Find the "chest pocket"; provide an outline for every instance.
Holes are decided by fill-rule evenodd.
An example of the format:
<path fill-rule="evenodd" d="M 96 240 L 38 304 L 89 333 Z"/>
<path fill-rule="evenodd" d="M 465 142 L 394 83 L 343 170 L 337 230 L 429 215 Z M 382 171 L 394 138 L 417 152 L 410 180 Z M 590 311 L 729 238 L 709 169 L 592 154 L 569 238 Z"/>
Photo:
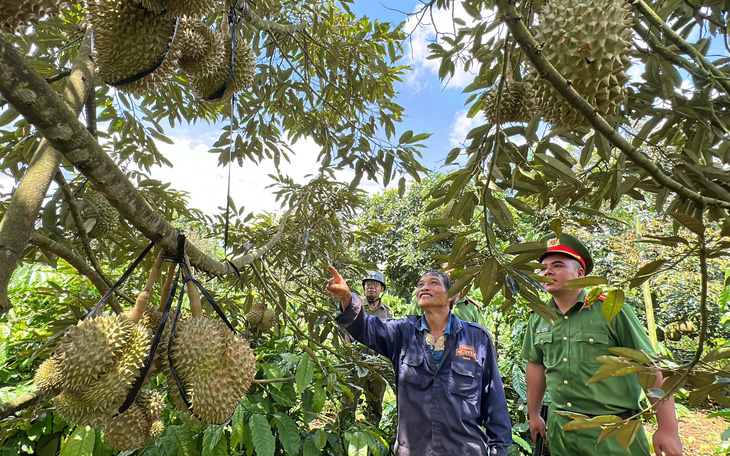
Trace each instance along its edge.
<path fill-rule="evenodd" d="M 467 397 L 474 397 L 479 394 L 480 384 L 480 380 L 482 376 L 482 367 L 477 363 L 473 361 L 467 363 L 463 363 L 454 361 L 451 366 L 451 372 L 450 391 L 453 395 Z"/>
<path fill-rule="evenodd" d="M 424 389 L 430 384 L 434 374 L 429 373 L 425 358 L 423 353 L 406 353 L 401 357 L 401 362 L 399 376 L 399 382 L 410 385 L 419 389 Z"/>
<path fill-rule="evenodd" d="M 561 348 L 555 345 L 553 341 L 553 332 L 544 332 L 534 335 L 534 343 L 536 353 L 541 353 L 543 358 L 542 363 L 547 366 L 553 366 L 557 361 L 562 358 Z"/>
<path fill-rule="evenodd" d="M 576 354 L 581 361 L 591 366 L 597 366 L 601 364 L 596 358 L 603 355 L 611 355 L 607 348 L 611 347 L 609 334 L 604 330 L 585 330 L 577 331 L 575 337 L 575 346 Z"/>

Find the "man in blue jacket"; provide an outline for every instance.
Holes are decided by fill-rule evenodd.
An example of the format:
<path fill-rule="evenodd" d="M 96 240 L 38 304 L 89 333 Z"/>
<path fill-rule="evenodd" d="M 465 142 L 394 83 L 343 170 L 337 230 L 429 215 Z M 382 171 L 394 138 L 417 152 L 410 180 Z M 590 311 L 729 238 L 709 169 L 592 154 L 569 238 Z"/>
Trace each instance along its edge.
<path fill-rule="evenodd" d="M 352 293 L 346 283 L 334 268 L 330 266 L 333 277 L 327 284 L 326 293 L 340 301 L 343 310 L 336 319 L 339 326 L 349 332 L 355 339 L 390 359 L 394 369 L 398 404 L 398 424 L 395 454 L 413 456 L 457 455 L 461 456 L 482 455 L 506 456 L 508 447 L 511 443 L 511 426 L 502 383 L 498 372 L 496 355 L 490 335 L 479 325 L 461 320 L 451 314 L 452 301 L 447 294 L 450 286 L 448 276 L 430 270 L 419 280 L 417 288 L 418 303 L 424 312 L 423 316 L 412 316 L 397 320 L 382 320 L 363 311 L 361 299 Z"/>

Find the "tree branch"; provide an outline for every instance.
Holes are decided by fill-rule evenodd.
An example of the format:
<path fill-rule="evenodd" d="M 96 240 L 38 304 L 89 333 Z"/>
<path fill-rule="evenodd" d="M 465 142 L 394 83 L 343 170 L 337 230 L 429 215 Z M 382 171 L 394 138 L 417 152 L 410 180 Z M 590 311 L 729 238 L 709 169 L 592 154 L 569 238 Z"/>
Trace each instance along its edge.
<path fill-rule="evenodd" d="M 673 191 L 681 198 L 692 201 L 699 206 L 716 206 L 730 209 L 730 201 L 725 201 L 714 198 L 705 197 L 674 180 L 646 156 L 628 142 L 599 114 L 595 108 L 576 92 L 544 56 L 541 52 L 541 47 L 530 33 L 523 22 L 522 17 L 509 0 L 495 0 L 504 21 L 527 56 L 538 71 L 553 87 L 560 94 L 583 115 L 595 130 L 606 138 L 635 164 L 647 171 L 656 183 Z"/>
<path fill-rule="evenodd" d="M 17 412 L 42 403 L 49 399 L 48 395 L 39 390 L 37 391 L 19 396 L 7 402 L 0 404 L 0 421 L 1 421 Z"/>
<path fill-rule="evenodd" d="M 88 263 L 61 244 L 47 237 L 35 232 L 30 239 L 31 244 L 51 252 L 63 259 L 78 271 L 82 275 L 88 278 L 97 289 L 101 295 L 106 293 L 110 287 L 104 280 Z M 109 303 L 115 313 L 119 314 L 124 311 L 115 300 L 110 300 Z"/>
<path fill-rule="evenodd" d="M 718 82 L 723 88 L 726 94 L 730 95 L 730 77 L 721 71 L 714 65 L 699 51 L 695 47 L 688 43 L 670 27 L 642 0 L 628 0 L 631 5 L 646 19 L 648 23 L 657 28 L 668 39 L 672 42 L 683 52 L 699 63 L 700 68 L 712 75 L 712 79 Z"/>
<path fill-rule="evenodd" d="M 53 147 L 63 154 L 119 212 L 127 220 L 145 236 L 169 252 L 176 252 L 178 232 L 154 210 L 114 162 L 44 80 L 4 38 L 0 37 L 0 93 L 32 124 L 40 131 Z M 235 273 L 233 266 L 218 261 L 206 255 L 191 243 L 186 243 L 186 252 L 189 256 L 192 264 L 202 271 L 213 275 L 222 276 Z M 259 252 L 233 260 L 234 264 L 241 266 L 250 263 L 270 249 L 273 243 L 269 243 Z M 24 246 L 27 242 L 19 244 Z"/>
<path fill-rule="evenodd" d="M 35 228 L 35 224 L 50 185 L 59 167 L 61 155 L 48 140 L 43 139 L 30 163 L 26 172 L 11 198 L 9 206 L 0 224 L 0 311 L 0 315 L 8 311 L 12 306 L 8 296 L 8 286 L 13 273 L 19 264 L 26 246 Z M 22 104 L 37 110 L 45 115 L 52 115 L 47 106 L 47 102 L 51 96 L 67 112 L 69 117 L 80 112 L 93 86 L 95 66 L 91 58 L 91 50 L 90 37 L 83 40 L 64 91 L 63 99 L 25 62 L 23 58 L 4 38 L 0 37 L 0 59 L 3 68 L 0 72 L 0 85 L 10 84 L 16 96 L 9 98 L 3 90 L 2 93 L 6 100 L 15 106 Z M 28 71 L 19 75 L 12 75 L 5 71 L 5 67 L 13 64 L 9 59 L 12 53 L 15 61 L 19 58 L 23 63 L 37 77 L 28 79 Z M 40 88 L 44 88 L 46 93 L 36 92 Z"/>

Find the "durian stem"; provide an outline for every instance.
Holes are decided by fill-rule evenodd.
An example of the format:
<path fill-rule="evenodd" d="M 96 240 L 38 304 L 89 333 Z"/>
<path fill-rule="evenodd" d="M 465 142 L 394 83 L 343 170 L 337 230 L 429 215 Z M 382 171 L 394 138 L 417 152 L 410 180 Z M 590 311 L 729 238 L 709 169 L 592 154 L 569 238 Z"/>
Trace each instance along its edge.
<path fill-rule="evenodd" d="M 161 296 L 160 301 L 158 308 L 159 312 L 164 312 L 164 309 L 170 294 L 175 274 L 177 263 L 173 262 L 169 267 L 165 283 L 161 292 Z"/>
<path fill-rule="evenodd" d="M 202 304 L 200 298 L 200 293 L 196 285 L 191 281 L 186 282 L 187 293 L 189 298 L 190 304 L 191 314 L 193 318 L 202 318 Z M 186 264 L 183 265 L 185 274 L 192 277 L 192 273 Z"/>
<path fill-rule="evenodd" d="M 147 308 L 147 305 L 150 299 L 153 287 L 160 273 L 163 261 L 162 254 L 162 249 L 158 254 L 158 255 L 152 268 L 147 282 L 144 288 L 137 298 L 135 306 L 130 318 L 135 323 L 139 322 L 144 312 Z"/>

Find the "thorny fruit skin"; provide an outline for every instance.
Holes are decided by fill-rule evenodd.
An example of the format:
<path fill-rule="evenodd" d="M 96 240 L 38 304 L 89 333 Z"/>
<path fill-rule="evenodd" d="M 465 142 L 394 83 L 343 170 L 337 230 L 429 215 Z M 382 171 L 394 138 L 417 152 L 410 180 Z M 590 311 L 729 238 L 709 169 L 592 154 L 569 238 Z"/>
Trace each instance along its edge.
<path fill-rule="evenodd" d="M 623 0 L 554 0 L 543 4 L 538 16 L 538 22 L 534 31 L 536 41 L 544 44 L 541 50 L 544 56 L 581 96 L 597 109 L 598 114 L 606 118 L 618 116 L 620 107 L 626 99 L 632 37 L 630 5 Z M 588 125 L 583 115 L 572 107 L 548 82 L 532 71 L 526 79 L 532 84 L 538 104 L 538 114 L 553 125 L 574 128 Z"/>

